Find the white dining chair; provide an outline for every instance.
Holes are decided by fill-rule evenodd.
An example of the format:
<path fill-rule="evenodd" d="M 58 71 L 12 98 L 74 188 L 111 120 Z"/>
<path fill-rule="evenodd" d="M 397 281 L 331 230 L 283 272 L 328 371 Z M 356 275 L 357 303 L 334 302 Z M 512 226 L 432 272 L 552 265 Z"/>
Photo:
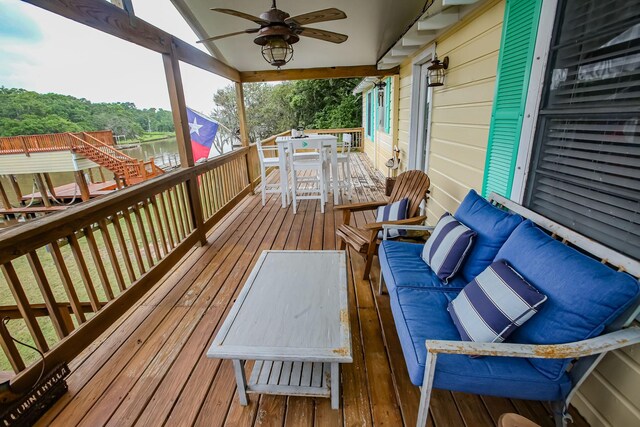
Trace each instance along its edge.
<path fill-rule="evenodd" d="M 298 200 L 309 200 L 311 199 L 320 200 L 321 212 L 324 213 L 326 198 L 326 171 L 327 159 L 323 145 L 321 140 L 294 139 L 289 141 L 288 146 L 290 167 L 292 184 L 291 189 L 293 204 L 293 213 L 297 214 L 297 208 Z M 296 155 L 304 153 L 304 156 Z"/>
<path fill-rule="evenodd" d="M 257 146 L 260 165 L 262 204 L 264 207 L 266 203 L 266 193 L 275 193 L 279 194 L 286 193 L 287 205 L 289 202 L 289 195 L 283 182 L 271 183 L 267 183 L 267 168 L 280 168 L 280 163 L 278 155 L 278 149 L 277 145 L 273 146 L 264 146 L 258 142 Z M 279 172 L 275 176 L 280 177 Z M 286 166 L 288 163 L 284 162 Z"/>
<path fill-rule="evenodd" d="M 352 145 L 352 135 L 347 133 L 343 135 L 342 143 L 338 145 L 338 151 L 337 155 L 338 167 L 342 172 L 342 176 L 339 180 L 339 190 L 346 189 L 349 200 L 352 200 L 353 183 L 352 179 L 350 162 Z"/>

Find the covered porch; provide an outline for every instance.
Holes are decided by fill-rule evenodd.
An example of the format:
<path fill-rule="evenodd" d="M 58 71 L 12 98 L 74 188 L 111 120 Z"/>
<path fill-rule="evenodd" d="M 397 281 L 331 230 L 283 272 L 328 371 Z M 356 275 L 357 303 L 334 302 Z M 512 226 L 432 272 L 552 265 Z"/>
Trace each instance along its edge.
<path fill-rule="evenodd" d="M 84 351 L 70 362 L 69 392 L 40 420 L 39 425 L 208 425 L 302 425 L 310 426 L 369 425 L 415 425 L 419 399 L 419 389 L 410 383 L 390 309 L 388 295 L 379 296 L 376 292 L 380 266 L 375 262 L 370 280 L 360 280 L 364 262 L 356 253 L 349 257 L 349 310 L 353 341 L 354 364 L 345 364 L 342 373 L 342 394 L 339 410 L 331 410 L 329 399 L 251 395 L 249 407 L 239 406 L 231 362 L 207 359 L 205 353 L 261 252 L 270 249 L 336 249 L 335 229 L 342 222 L 342 215 L 329 201 L 325 214 L 321 214 L 318 201 L 303 201 L 296 216 L 291 208 L 281 209 L 279 195 L 271 195 L 263 208 L 259 194 L 248 194 L 207 233 L 205 246 L 190 249 L 154 287 Z M 517 412 L 544 426 L 554 425 L 549 409 L 539 402 L 521 401 L 436 390 L 431 406 L 431 426 L 494 426 L 502 412 Z M 383 176 L 373 168 L 365 153 L 353 155 L 354 202 L 383 199 Z M 373 221 L 373 212 L 355 214 L 356 224 Z M 575 426 L 587 426 L 581 417 L 574 412 Z"/>

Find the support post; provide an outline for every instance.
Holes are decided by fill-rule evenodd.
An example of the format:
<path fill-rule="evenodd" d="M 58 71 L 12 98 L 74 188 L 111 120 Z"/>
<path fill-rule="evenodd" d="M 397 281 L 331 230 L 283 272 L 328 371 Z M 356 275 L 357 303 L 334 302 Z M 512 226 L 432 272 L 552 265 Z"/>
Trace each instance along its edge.
<path fill-rule="evenodd" d="M 90 194 L 89 189 L 82 171 L 74 171 L 76 182 L 79 187 L 82 201 L 88 201 L 90 198 Z"/>
<path fill-rule="evenodd" d="M 24 203 L 22 200 L 23 195 L 19 186 L 19 184 L 15 176 L 16 175 L 9 175 L 9 178 L 16 196 L 20 205 L 24 205 Z"/>
<path fill-rule="evenodd" d="M 249 140 L 247 124 L 246 119 L 246 114 L 244 98 L 243 84 L 240 81 L 235 83 L 236 96 L 236 100 L 238 112 L 239 120 L 240 131 L 240 135 L 242 146 L 249 146 Z"/>
<path fill-rule="evenodd" d="M 194 162 L 184 91 L 181 76 L 179 61 L 176 51 L 175 46 L 172 41 L 170 53 L 163 55 L 163 60 L 174 124 L 182 169 L 194 166 Z M 190 178 L 187 182 L 188 196 L 190 203 L 192 220 L 201 245 L 206 245 L 206 231 L 204 227 L 203 215 L 197 180 L 196 178 Z"/>
<path fill-rule="evenodd" d="M 48 196 L 47 189 L 44 183 L 44 181 L 40 173 L 35 173 L 34 175 L 35 177 L 38 189 L 41 195 L 41 198 L 43 202 L 46 207 L 51 207 L 51 203 Z"/>
<path fill-rule="evenodd" d="M 9 210 L 13 209 L 12 208 L 5 190 L 5 189 L 0 179 L 0 199 L 2 202 L 4 209 Z"/>
<path fill-rule="evenodd" d="M 240 137 L 242 146 L 247 147 L 250 143 L 247 124 L 243 85 L 240 81 L 235 83 L 236 97 L 236 101 L 238 112 L 240 131 Z M 252 192 L 254 189 L 254 182 L 257 177 L 256 172 L 258 168 L 257 161 L 258 163 L 257 153 L 254 153 L 254 150 L 250 150 L 247 156 L 247 173 Z"/>
<path fill-rule="evenodd" d="M 43 173 L 45 180 L 45 182 L 49 190 L 49 191 L 53 197 L 57 197 L 56 193 L 55 192 L 55 188 L 53 185 L 50 175 L 47 173 Z"/>

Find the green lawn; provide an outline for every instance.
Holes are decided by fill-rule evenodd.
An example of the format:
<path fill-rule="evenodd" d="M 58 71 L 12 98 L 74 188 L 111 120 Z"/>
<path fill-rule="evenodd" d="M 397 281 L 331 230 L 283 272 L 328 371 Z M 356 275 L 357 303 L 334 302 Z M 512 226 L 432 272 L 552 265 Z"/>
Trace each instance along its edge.
<path fill-rule="evenodd" d="M 172 132 L 148 132 L 143 135 L 137 138 L 132 139 L 128 139 L 119 141 L 120 144 L 143 143 L 160 140 L 174 137 L 176 133 Z"/>

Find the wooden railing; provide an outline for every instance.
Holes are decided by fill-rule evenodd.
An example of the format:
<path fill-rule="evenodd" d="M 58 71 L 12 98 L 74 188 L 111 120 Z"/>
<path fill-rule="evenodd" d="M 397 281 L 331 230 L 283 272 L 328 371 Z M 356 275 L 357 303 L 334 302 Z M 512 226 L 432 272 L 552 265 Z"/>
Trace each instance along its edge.
<path fill-rule="evenodd" d="M 54 134 L 28 135 L 24 136 L 0 137 L 0 154 L 10 154 L 23 153 L 29 157 L 29 153 L 38 152 L 63 151 L 71 149 L 73 142 L 68 133 L 58 133 Z M 70 133 L 80 139 L 84 133 L 106 145 L 113 146 L 114 142 L 112 131 L 101 131 Z"/>
<path fill-rule="evenodd" d="M 343 135 L 348 134 L 352 135 L 352 150 L 363 151 L 364 147 L 363 143 L 364 137 L 364 128 L 337 128 L 335 129 L 306 129 L 304 133 L 308 133 L 329 134 L 334 135 L 338 137 L 338 141 L 342 141 Z"/>
<path fill-rule="evenodd" d="M 199 241 L 203 242 L 206 231 L 253 189 L 252 158 L 255 154 L 255 147 L 244 147 L 189 168 L 180 169 L 139 184 L 8 230 L 2 234 L 0 241 L 0 266 L 4 280 L 0 276 L 0 295 L 4 295 L 5 306 L 0 307 L 0 315 L 11 319 L 6 327 L 0 322 L 0 344 L 7 364 L 17 373 L 11 383 L 16 387 L 26 387 L 37 377 L 40 367 L 36 353 L 17 347 L 8 334 L 33 345 L 43 352 L 48 367 L 70 360 L 90 344 L 162 277 Z"/>
<path fill-rule="evenodd" d="M 253 144 L 193 166 L 173 171 L 139 184 L 81 204 L 5 231 L 0 239 L 0 296 L 4 295 L 0 308 L 0 316 L 10 318 L 7 328 L 0 321 L 0 342 L 5 358 L 3 364 L 17 373 L 11 382 L 17 388 L 29 386 L 39 375 L 38 355 L 18 347 L 9 335 L 32 344 L 45 354 L 46 367 L 70 360 L 88 346 L 134 304 L 196 244 L 204 241 L 206 232 L 259 183 L 257 144 Z M 307 130 L 307 132 L 328 133 L 340 136 L 346 133 L 359 134 L 360 129 Z M 104 148 L 103 154 L 121 160 L 95 140 L 87 138 L 96 149 Z M 277 136 L 288 135 L 288 131 L 258 142 L 264 145 L 274 144 Z M 152 160 L 142 165 L 145 173 L 152 173 L 156 167 Z M 75 136 L 69 139 L 84 141 L 82 137 Z"/>

